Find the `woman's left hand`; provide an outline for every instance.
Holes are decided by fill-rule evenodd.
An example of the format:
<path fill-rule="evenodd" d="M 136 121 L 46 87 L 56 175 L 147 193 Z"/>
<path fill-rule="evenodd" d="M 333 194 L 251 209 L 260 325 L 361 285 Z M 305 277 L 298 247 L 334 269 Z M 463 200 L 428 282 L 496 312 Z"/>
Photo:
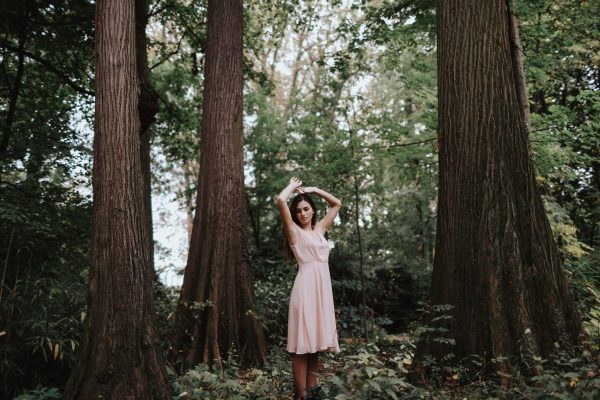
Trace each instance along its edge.
<path fill-rule="evenodd" d="M 315 187 L 300 187 L 296 189 L 299 191 L 297 192 L 304 194 L 308 194 L 313 193 L 315 192 L 317 188 Z"/>

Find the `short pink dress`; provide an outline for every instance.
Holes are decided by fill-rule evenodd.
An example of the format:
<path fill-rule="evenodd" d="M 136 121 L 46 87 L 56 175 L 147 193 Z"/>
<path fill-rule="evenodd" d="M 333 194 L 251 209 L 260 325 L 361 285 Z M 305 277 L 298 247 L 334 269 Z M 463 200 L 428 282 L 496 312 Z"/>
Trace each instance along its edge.
<path fill-rule="evenodd" d="M 327 351 L 340 352 L 339 348 L 331 281 L 328 263 L 329 245 L 324 235 L 315 230 L 311 232 L 298 228 L 300 232 L 298 242 L 291 247 L 298 264 L 298 271 L 290 297 L 288 321 L 288 334 L 287 339 L 289 352 L 297 354 L 315 353 L 319 351 Z"/>

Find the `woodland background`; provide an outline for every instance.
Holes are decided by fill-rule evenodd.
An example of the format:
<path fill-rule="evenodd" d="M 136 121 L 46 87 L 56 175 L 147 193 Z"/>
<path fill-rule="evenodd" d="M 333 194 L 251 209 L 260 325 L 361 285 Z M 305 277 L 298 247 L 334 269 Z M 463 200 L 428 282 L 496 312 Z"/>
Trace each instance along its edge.
<path fill-rule="evenodd" d="M 344 207 L 329 237 L 333 248 L 330 258 L 340 335 L 348 350 L 342 358 L 325 360 L 325 370 L 333 374 L 322 390 L 339 398 L 429 398 L 545 397 L 550 391 L 566 398 L 591 398 L 600 392 L 597 364 L 568 357 L 532 381 L 519 376 L 510 388 L 482 378 L 464 387 L 459 367 L 422 389 L 404 379 L 405 364 L 410 363 L 429 293 L 434 255 L 438 175 L 436 43 L 435 1 L 427 0 L 354 1 L 250 0 L 244 1 L 244 170 L 249 257 L 258 317 L 263 327 L 270 360 L 265 369 L 241 369 L 232 353 L 222 369 L 201 365 L 180 376 L 168 370 L 173 392 L 201 398 L 284 398 L 291 389 L 288 361 L 284 352 L 287 302 L 296 270 L 284 257 L 282 231 L 273 198 L 294 174 L 312 186 L 322 187 L 343 200 Z M 92 203 L 91 171 L 94 109 L 94 3 L 86 0 L 2 0 L 0 4 L 0 397 L 60 398 L 82 341 L 89 274 Z M 531 115 L 530 138 L 538 185 L 575 301 L 594 350 L 600 333 L 600 99 L 600 34 L 598 28 L 598 0 L 539 0 L 516 2 Z M 164 224 L 190 240 L 196 201 L 206 42 L 207 1 L 158 0 L 149 2 L 146 32 L 149 78 L 158 98 L 157 114 L 150 131 L 153 204 L 171 203 L 187 217 L 187 223 L 173 224 L 177 217 L 167 211 L 154 213 L 155 231 Z M 178 247 L 155 237 L 154 303 L 160 347 L 167 353 L 179 288 L 159 279 L 182 271 L 184 264 L 176 264 Z"/>

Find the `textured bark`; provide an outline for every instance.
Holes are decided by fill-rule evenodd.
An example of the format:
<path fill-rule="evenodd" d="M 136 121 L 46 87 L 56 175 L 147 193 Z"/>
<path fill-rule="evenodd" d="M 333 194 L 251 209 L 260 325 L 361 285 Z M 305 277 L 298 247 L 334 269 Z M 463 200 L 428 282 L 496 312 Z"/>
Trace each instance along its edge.
<path fill-rule="evenodd" d="M 242 48 L 243 30 L 243 9 L 241 0 L 210 0 L 208 6 L 208 25 L 201 141 L 202 147 L 196 211 L 187 263 L 173 330 L 171 360 L 182 362 L 184 366 L 199 362 L 220 364 L 221 357 L 234 348 L 237 352 L 243 364 L 262 364 L 267 356 L 261 326 L 252 313 L 253 297 L 250 270 L 246 257 L 246 209 L 244 196 L 242 130 L 243 60 Z"/>
<path fill-rule="evenodd" d="M 153 274 L 147 245 L 148 231 L 144 218 L 146 210 L 142 196 L 143 184 L 139 153 L 138 83 L 136 70 L 135 41 L 135 0 L 100 0 L 96 7 L 96 99 L 93 178 L 93 217 L 90 280 L 87 315 L 83 340 L 64 394 L 65 399 L 90 399 L 95 398 L 118 399 L 166 399 L 170 396 L 164 363 L 159 352 L 155 330 L 152 291 Z"/>
<path fill-rule="evenodd" d="M 513 68 L 519 101 L 521 106 L 525 121 L 529 129 L 531 122 L 531 117 L 528 97 L 527 92 L 527 86 L 525 78 L 523 62 L 523 53 L 520 39 L 519 28 L 520 25 L 518 17 L 515 13 L 514 8 L 516 5 L 516 0 L 511 0 L 511 12 L 508 14 L 510 19 L 510 33 Z"/>
<path fill-rule="evenodd" d="M 427 354 L 439 359 L 452 352 L 457 362 L 474 353 L 487 360 L 489 368 L 509 373 L 514 365 L 508 360 L 496 364 L 488 362 L 493 358 L 515 355 L 521 350 L 547 358 L 554 350 L 555 341 L 570 349 L 582 343 L 583 333 L 580 317 L 570 294 L 540 195 L 537 191 L 525 117 L 519 96 L 519 85 L 511 51 L 511 21 L 506 1 L 453 0 L 438 2 L 438 67 L 440 170 L 436 247 L 430 299 L 432 304 L 453 305 L 451 320 L 430 321 L 434 326 L 449 329 L 444 336 L 455 341 L 455 346 L 434 341 L 435 333 L 421 341 L 416 352 L 412 370 L 425 373 L 421 363 Z"/>

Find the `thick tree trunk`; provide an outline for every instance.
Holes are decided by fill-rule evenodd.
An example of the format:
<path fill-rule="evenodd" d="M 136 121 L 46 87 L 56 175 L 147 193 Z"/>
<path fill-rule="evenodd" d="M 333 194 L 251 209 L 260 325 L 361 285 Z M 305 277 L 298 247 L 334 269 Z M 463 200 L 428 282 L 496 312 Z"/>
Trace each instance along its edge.
<path fill-rule="evenodd" d="M 438 2 L 438 74 L 440 163 L 437 238 L 430 303 L 452 305 L 451 318 L 430 322 L 433 326 L 448 329 L 444 334 L 434 333 L 419 343 L 412 368 L 417 373 L 425 372 L 421 364 L 426 354 L 438 359 L 453 352 L 456 363 L 473 354 L 483 357 L 490 368 L 510 374 L 513 360 L 491 363 L 492 358 L 513 356 L 521 351 L 547 357 L 554 351 L 557 342 L 570 349 L 582 343 L 583 330 L 577 310 L 572 300 L 540 196 L 537 192 L 524 112 L 519 95 L 519 85 L 511 54 L 511 21 L 506 1 L 453 0 Z M 454 341 L 454 346 L 434 339 L 438 335 Z"/>
<path fill-rule="evenodd" d="M 96 398 L 119 399 L 145 398 L 152 399 L 168 399 L 170 395 L 163 361 L 158 349 L 154 323 L 152 288 L 153 273 L 147 244 L 148 232 L 144 217 L 146 211 L 142 195 L 143 184 L 139 153 L 138 83 L 136 70 L 135 41 L 135 0 L 101 0 L 96 5 L 96 103 L 93 176 L 93 220 L 88 310 L 83 341 L 65 391 L 64 399 L 89 399 Z"/>
<path fill-rule="evenodd" d="M 173 334 L 171 358 L 187 365 L 198 362 L 220 364 L 221 357 L 231 350 L 236 350 L 243 364 L 259 364 L 265 361 L 266 351 L 261 327 L 253 313 L 253 294 L 249 265 L 246 258 L 246 209 L 244 195 L 242 130 L 243 62 L 243 9 L 241 0 L 210 0 L 208 7 L 208 26 L 201 144 L 202 148 L 196 212 L 185 275 L 177 309 Z"/>

